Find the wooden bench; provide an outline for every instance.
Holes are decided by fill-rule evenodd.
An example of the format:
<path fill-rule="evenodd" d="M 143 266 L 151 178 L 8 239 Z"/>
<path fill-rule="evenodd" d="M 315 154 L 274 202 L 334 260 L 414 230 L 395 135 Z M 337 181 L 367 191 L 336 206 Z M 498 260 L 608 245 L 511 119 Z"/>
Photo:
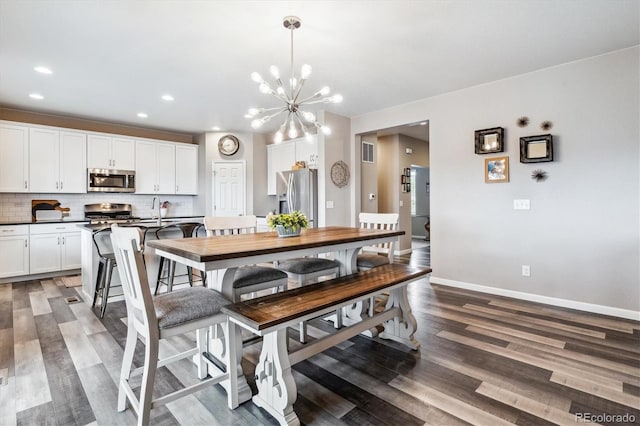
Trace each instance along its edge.
<path fill-rule="evenodd" d="M 253 397 L 253 402 L 273 415 L 281 424 L 298 425 L 299 421 L 293 409 L 297 393 L 291 370 L 291 366 L 375 326 L 382 323 L 384 330 L 378 337 L 399 341 L 415 351 L 420 345 L 413 337 L 417 325 L 407 298 L 406 287 L 409 283 L 424 278 L 432 270 L 428 268 L 418 268 L 407 265 L 394 263 L 354 274 L 254 299 L 239 302 L 222 308 L 222 312 L 228 315 L 232 321 L 260 336 L 264 336 L 262 349 L 255 373 L 258 394 Z M 369 315 L 361 315 L 361 320 L 320 339 L 314 341 L 291 353 L 287 351 L 287 327 L 296 325 L 300 322 L 323 316 L 387 292 L 389 296 L 384 310 L 380 312 L 369 311 Z"/>

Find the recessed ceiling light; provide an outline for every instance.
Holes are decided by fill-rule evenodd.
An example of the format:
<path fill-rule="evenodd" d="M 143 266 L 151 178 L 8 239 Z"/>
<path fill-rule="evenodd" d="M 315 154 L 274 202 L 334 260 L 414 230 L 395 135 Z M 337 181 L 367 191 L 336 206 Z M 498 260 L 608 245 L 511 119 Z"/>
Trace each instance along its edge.
<path fill-rule="evenodd" d="M 148 116 L 149 115 L 143 112 L 141 112 L 136 115 L 140 118 L 147 118 Z"/>
<path fill-rule="evenodd" d="M 217 126 L 213 126 L 211 129 L 211 130 L 216 131 L 222 130 L 221 129 L 221 128 Z"/>
<path fill-rule="evenodd" d="M 174 97 L 172 95 L 168 94 L 163 94 L 161 98 L 162 100 L 170 102 L 170 101 L 174 101 Z"/>
<path fill-rule="evenodd" d="M 418 123 L 423 126 L 427 124 L 427 122 L 425 121 L 423 122 Z"/>
<path fill-rule="evenodd" d="M 33 99 L 39 100 L 43 100 L 44 98 L 44 96 L 40 94 L 36 93 L 33 93 L 29 94 L 29 97 Z"/>
<path fill-rule="evenodd" d="M 34 67 L 34 69 L 35 71 L 43 74 L 51 74 L 53 73 L 52 70 L 46 67 L 42 66 L 38 66 Z"/>

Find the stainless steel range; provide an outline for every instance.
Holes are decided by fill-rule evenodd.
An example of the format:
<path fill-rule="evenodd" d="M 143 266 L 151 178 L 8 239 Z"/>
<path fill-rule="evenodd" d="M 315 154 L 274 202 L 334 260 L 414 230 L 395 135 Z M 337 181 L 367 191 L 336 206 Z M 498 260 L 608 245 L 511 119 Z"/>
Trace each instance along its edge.
<path fill-rule="evenodd" d="M 131 204 L 101 203 L 95 204 L 88 204 L 84 206 L 85 218 L 87 220 L 92 224 L 130 223 L 140 221 L 140 218 L 132 215 L 133 210 Z"/>

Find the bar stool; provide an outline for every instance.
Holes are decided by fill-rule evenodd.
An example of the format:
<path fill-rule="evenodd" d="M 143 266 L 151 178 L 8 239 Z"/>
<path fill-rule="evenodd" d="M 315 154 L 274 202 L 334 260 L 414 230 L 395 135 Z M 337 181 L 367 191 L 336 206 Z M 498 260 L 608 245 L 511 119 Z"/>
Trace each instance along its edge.
<path fill-rule="evenodd" d="M 156 288 L 155 289 L 154 295 L 158 294 L 159 288 L 161 283 L 167 285 L 167 293 L 171 292 L 173 289 L 175 274 L 176 262 L 165 258 L 161 257 L 158 271 Z M 157 239 L 163 239 L 162 235 L 167 233 L 167 231 L 178 230 L 182 232 L 182 238 L 192 238 L 194 234 L 201 225 L 203 224 L 198 222 L 184 222 L 180 223 L 170 224 L 157 229 L 155 233 Z M 190 286 L 193 287 L 193 276 L 192 267 L 187 266 L 187 275 Z M 168 281 L 163 281 L 162 274 L 165 263 L 166 260 L 168 264 L 167 276 L 164 278 Z M 206 285 L 206 273 L 200 270 L 200 275 L 204 285 Z"/>

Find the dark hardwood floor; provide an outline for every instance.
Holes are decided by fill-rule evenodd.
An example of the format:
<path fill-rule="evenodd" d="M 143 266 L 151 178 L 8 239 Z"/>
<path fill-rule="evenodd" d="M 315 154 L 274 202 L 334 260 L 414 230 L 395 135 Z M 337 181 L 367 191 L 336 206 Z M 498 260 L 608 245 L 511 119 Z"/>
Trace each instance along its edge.
<path fill-rule="evenodd" d="M 519 425 L 576 424 L 588 418 L 604 424 L 640 424 L 640 323 L 636 322 L 428 284 L 426 280 L 409 285 L 410 300 L 419 326 L 416 336 L 423 346 L 416 352 L 392 342 L 358 336 L 292 367 L 299 393 L 294 407 L 304 425 L 450 425 L 471 424 L 486 425 L 515 424 Z M 111 302 L 101 322 L 84 302 L 66 304 L 65 297 L 78 296 L 77 287 L 64 287 L 64 278 L 0 285 L 0 425 L 83 425 L 87 424 L 114 425 L 136 424 L 132 411 L 116 412 L 117 384 L 126 331 L 124 302 Z M 215 386 L 151 411 L 153 425 L 275 425 L 274 419 L 248 401 L 233 411 L 227 410 L 224 390 Z M 195 381 L 194 368 L 188 359 L 160 369 L 155 391 L 160 395 Z M 261 345 L 259 341 L 245 347 L 243 365 L 253 390 L 252 373 Z M 161 343 L 161 350 L 165 355 L 191 344 L 194 335 L 185 335 Z M 398 256 L 395 261 L 429 264 L 429 248 L 422 248 L 407 256 Z M 318 338 L 331 331 L 331 326 L 320 319 L 309 323 L 310 338 Z M 291 345 L 295 346 L 297 335 L 292 330 Z M 141 344 L 135 362 L 142 361 Z"/>

